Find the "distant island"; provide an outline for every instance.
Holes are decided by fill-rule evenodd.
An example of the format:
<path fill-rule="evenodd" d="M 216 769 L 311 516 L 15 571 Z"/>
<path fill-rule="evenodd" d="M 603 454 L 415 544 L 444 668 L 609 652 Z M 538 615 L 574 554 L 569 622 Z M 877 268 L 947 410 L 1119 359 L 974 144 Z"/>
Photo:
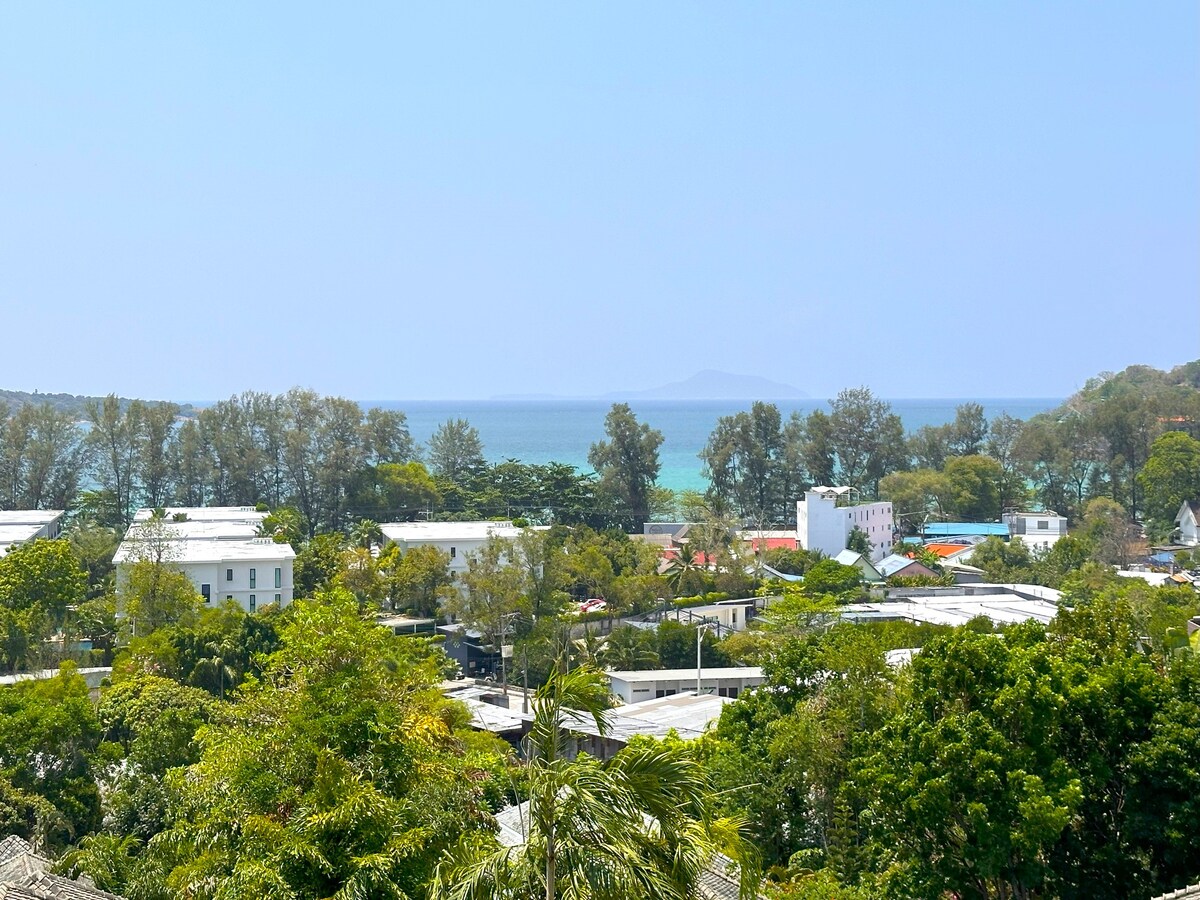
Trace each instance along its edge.
<path fill-rule="evenodd" d="M 48 405 L 58 411 L 67 413 L 80 420 L 86 418 L 86 407 L 91 402 L 101 402 L 105 398 L 63 393 L 43 393 L 36 391 L 31 392 L 0 389 L 0 407 L 6 407 L 8 413 L 14 413 L 25 405 L 37 406 Z M 196 411 L 190 404 L 176 404 L 180 406 L 179 415 L 187 417 L 194 416 Z M 132 400 L 128 398 L 118 398 L 121 410 L 127 409 Z M 167 401 L 141 401 L 148 406 L 155 406 Z"/>
<path fill-rule="evenodd" d="M 742 375 L 707 369 L 696 373 L 688 378 L 640 391 L 618 391 L 589 396 L 561 396 L 549 394 L 511 394 L 491 396 L 492 401 L 591 400 L 620 401 L 635 400 L 801 400 L 810 398 L 809 394 L 793 386 L 758 376 Z"/>

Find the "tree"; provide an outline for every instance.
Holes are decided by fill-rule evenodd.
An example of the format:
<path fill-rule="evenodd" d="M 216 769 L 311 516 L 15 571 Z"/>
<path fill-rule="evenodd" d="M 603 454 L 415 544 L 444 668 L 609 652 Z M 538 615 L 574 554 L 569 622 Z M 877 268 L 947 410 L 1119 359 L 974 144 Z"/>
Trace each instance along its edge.
<path fill-rule="evenodd" d="M 601 662 L 609 669 L 619 671 L 632 671 L 656 668 L 659 663 L 659 657 L 655 647 L 655 641 L 653 633 L 631 626 L 624 626 L 611 631 L 600 655 Z"/>
<path fill-rule="evenodd" d="M 953 510 L 953 491 L 949 479 L 941 472 L 923 468 L 905 472 L 896 472 L 885 476 L 880 483 L 880 498 L 893 502 L 896 518 L 904 532 L 910 534 L 919 533 L 926 522 L 946 519 Z"/>
<path fill-rule="evenodd" d="M 1092 558 L 1101 563 L 1123 567 L 1133 559 L 1133 549 L 1137 536 L 1135 527 L 1130 523 L 1128 515 L 1122 506 L 1109 498 L 1099 497 L 1089 501 L 1084 510 L 1081 532 L 1091 547 Z"/>
<path fill-rule="evenodd" d="M 1000 464 L 988 457 L 976 456 L 957 456 L 947 461 L 944 473 L 955 513 L 967 521 L 997 521 L 1002 511 L 1000 505 L 1000 483 L 1004 474 Z"/>
<path fill-rule="evenodd" d="M 720 418 L 700 455 L 710 482 L 709 496 L 714 500 L 730 505 L 743 517 L 759 523 L 787 522 L 794 515 L 795 489 L 801 479 L 797 452 L 789 452 L 789 442 L 797 436 L 796 428 L 784 429 L 778 406 L 756 400 L 749 411 Z"/>
<path fill-rule="evenodd" d="M 452 726 L 455 710 L 433 689 L 439 676 L 434 659 L 409 656 L 414 647 L 358 615 L 358 604 L 346 591 L 336 591 L 296 604 L 281 630 L 282 645 L 267 663 L 262 678 L 245 691 L 240 701 L 197 735 L 198 762 L 169 772 L 166 779 L 173 798 L 165 830 L 150 840 L 144 864 L 158 894 L 198 898 L 286 896 L 306 900 L 334 897 L 420 897 L 443 848 L 454 844 L 464 830 L 482 827 L 494 759 L 464 753 Z"/>
<path fill-rule="evenodd" d="M 460 482 L 476 474 L 486 466 L 482 444 L 478 431 L 464 419 L 450 419 L 438 426 L 429 440 L 428 457 L 431 469 L 437 475 L 454 482 Z"/>
<path fill-rule="evenodd" d="M 1182 432 L 1172 431 L 1162 435 L 1151 446 L 1149 457 L 1136 478 L 1143 489 L 1146 514 L 1163 535 L 1174 528 L 1175 518 L 1183 502 L 1200 499 L 1200 441 Z"/>
<path fill-rule="evenodd" d="M 809 568 L 804 577 L 803 589 L 806 594 L 817 595 L 845 596 L 857 592 L 861 589 L 863 578 L 861 570 L 854 566 L 848 566 L 831 559 L 824 559 Z"/>
<path fill-rule="evenodd" d="M 711 810 L 710 796 L 699 763 L 677 749 L 657 746 L 625 749 L 606 765 L 584 758 L 566 760 L 569 716 L 592 718 L 602 733 L 607 728 L 608 685 L 599 673 L 585 668 L 555 675 L 537 691 L 525 773 L 530 799 L 520 810 L 525 842 L 509 847 L 479 838 L 463 841 L 439 867 L 432 896 L 438 900 L 481 900 L 505 898 L 609 897 L 614 898 L 682 898 L 696 896 L 705 864 L 719 848 L 746 862 L 741 896 L 753 897 L 758 879 L 738 821 L 717 819 Z"/>
<path fill-rule="evenodd" d="M 440 602 L 451 594 L 453 590 L 449 570 L 449 555 L 431 545 L 416 545 L 402 555 L 393 543 L 381 553 L 379 561 L 381 571 L 387 582 L 387 596 L 393 609 L 407 609 L 421 616 L 432 616 L 437 614 Z"/>
<path fill-rule="evenodd" d="M 810 414 L 806 422 L 806 467 L 811 477 L 821 483 L 855 486 L 866 496 L 878 496 L 880 480 L 889 473 L 905 466 L 906 454 L 902 422 L 887 403 L 874 397 L 870 390 L 865 388 L 842 390 L 832 402 L 830 414 L 817 410 Z"/>
<path fill-rule="evenodd" d="M 619 519 L 631 528 L 650 519 L 652 491 L 660 470 L 658 450 L 663 440 L 662 433 L 638 421 L 628 404 L 615 403 L 605 417 L 605 430 L 608 440 L 592 444 L 587 460 L 595 469 L 600 478 L 601 489 L 614 498 L 620 510 Z"/>

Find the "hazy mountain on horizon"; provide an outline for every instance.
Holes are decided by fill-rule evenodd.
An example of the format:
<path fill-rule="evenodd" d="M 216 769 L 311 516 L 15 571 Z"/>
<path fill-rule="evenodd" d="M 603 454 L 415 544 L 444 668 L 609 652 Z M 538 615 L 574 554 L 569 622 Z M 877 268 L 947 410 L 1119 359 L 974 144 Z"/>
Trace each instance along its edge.
<path fill-rule="evenodd" d="M 561 396 L 549 394 L 511 394 L 491 396 L 490 400 L 549 400 L 580 399 L 614 401 L 633 400 L 792 400 L 809 399 L 810 395 L 796 387 L 759 376 L 734 374 L 708 369 L 696 373 L 686 379 L 643 390 L 614 391 L 592 396 Z"/>

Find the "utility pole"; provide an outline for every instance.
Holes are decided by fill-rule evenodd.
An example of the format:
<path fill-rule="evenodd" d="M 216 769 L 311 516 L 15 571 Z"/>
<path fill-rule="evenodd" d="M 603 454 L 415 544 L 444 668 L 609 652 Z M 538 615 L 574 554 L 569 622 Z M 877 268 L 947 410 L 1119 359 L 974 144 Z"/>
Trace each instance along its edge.
<path fill-rule="evenodd" d="M 499 635 L 502 687 L 503 697 L 508 698 L 507 670 L 506 661 L 507 656 L 511 656 L 513 645 L 505 643 L 507 637 L 513 633 L 515 620 L 521 615 L 516 612 L 501 614 L 498 631 Z"/>

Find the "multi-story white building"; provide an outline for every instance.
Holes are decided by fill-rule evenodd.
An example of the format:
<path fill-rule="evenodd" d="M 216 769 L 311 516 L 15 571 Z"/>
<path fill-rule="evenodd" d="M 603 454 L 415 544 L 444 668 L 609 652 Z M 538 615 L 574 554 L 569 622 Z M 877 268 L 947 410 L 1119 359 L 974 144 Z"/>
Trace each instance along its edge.
<path fill-rule="evenodd" d="M 20 510 L 18 511 L 0 511 L 0 557 L 5 556 L 10 548 L 38 538 L 56 539 L 61 532 L 64 510 Z"/>
<path fill-rule="evenodd" d="M 847 548 L 847 540 L 856 526 L 865 534 L 871 546 L 871 561 L 878 561 L 891 552 L 894 528 L 893 509 L 891 502 L 856 503 L 853 499 L 857 492 L 854 488 L 816 486 L 805 492 L 804 499 L 797 502 L 797 537 L 800 547 L 807 550 L 818 550 L 830 557 L 834 557 Z"/>
<path fill-rule="evenodd" d="M 1029 549 L 1046 551 L 1067 534 L 1067 519 L 1052 511 L 1036 512 L 1019 512 L 1013 511 L 1002 514 L 1002 520 L 1009 528 L 1011 538 L 1020 538 Z"/>
<path fill-rule="evenodd" d="M 508 521 L 470 521 L 466 522 L 423 522 L 389 523 L 380 525 L 380 530 L 387 541 L 394 544 L 404 553 L 416 546 L 434 546 L 449 557 L 449 572 L 456 578 L 468 569 L 468 554 L 480 549 L 491 536 L 512 540 L 520 534 L 521 529 Z"/>
<path fill-rule="evenodd" d="M 256 536 L 266 514 L 251 507 L 168 508 L 162 518 L 155 518 L 153 510 L 143 509 L 138 512 L 114 558 L 118 575 L 118 590 L 127 580 L 129 566 L 141 559 L 158 558 L 181 569 L 193 583 L 206 604 L 217 605 L 231 599 L 251 613 L 269 604 L 284 606 L 293 601 L 293 566 L 296 552 L 287 544 Z"/>

